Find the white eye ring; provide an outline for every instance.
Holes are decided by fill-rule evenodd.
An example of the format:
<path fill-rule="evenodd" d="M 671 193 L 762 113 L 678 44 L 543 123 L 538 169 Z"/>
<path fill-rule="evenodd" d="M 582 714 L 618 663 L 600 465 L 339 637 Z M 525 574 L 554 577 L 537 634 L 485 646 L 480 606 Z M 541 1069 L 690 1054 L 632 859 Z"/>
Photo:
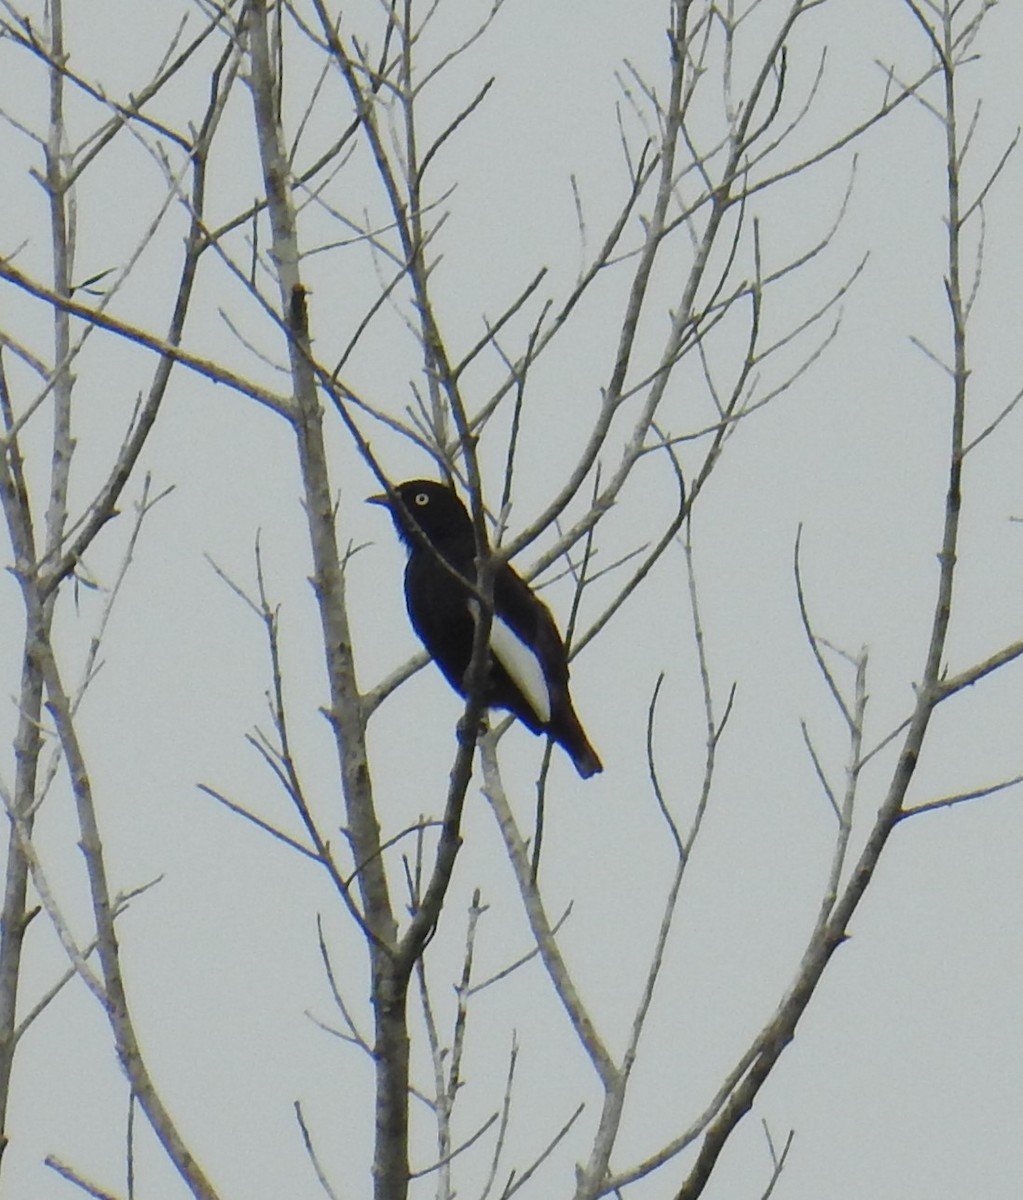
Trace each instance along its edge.
<path fill-rule="evenodd" d="M 427 493 L 423 492 L 420 492 L 415 495 L 414 500 L 415 505 L 421 507 L 426 506 L 429 502 L 429 497 Z"/>

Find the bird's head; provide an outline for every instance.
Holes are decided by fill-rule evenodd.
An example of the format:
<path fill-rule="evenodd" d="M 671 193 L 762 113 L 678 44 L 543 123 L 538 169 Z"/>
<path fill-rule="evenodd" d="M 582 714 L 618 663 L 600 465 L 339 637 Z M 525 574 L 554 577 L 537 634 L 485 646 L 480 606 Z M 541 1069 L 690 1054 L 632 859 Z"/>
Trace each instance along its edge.
<path fill-rule="evenodd" d="M 462 502 L 451 488 L 437 481 L 418 479 L 398 484 L 388 493 L 368 497 L 368 502 L 381 505 L 389 510 L 400 536 L 413 549 L 416 545 L 416 538 L 409 525 L 411 519 L 431 544 L 439 548 L 443 546 L 473 547 L 474 539 L 471 519 Z"/>

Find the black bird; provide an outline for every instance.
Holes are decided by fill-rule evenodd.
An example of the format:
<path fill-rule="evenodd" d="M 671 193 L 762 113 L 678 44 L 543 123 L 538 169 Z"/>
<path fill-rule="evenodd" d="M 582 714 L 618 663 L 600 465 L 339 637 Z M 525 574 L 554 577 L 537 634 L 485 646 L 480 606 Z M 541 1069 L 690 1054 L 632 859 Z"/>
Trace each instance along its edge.
<path fill-rule="evenodd" d="M 369 502 L 387 507 L 409 554 L 405 575 L 406 604 L 412 625 L 427 650 L 456 692 L 464 696 L 479 603 L 469 586 L 456 576 L 474 582 L 476 549 L 472 520 L 452 488 L 432 480 L 411 480 L 394 487 L 394 495 L 369 496 Z M 566 649 L 550 611 L 508 564 L 501 564 L 495 573 L 486 704 L 509 710 L 535 734 L 545 734 L 566 749 L 581 777 L 588 778 L 604 768 L 589 742 L 570 700 Z M 410 518 L 423 536 L 417 537 L 410 525 Z M 400 497 L 404 511 L 393 498 Z"/>

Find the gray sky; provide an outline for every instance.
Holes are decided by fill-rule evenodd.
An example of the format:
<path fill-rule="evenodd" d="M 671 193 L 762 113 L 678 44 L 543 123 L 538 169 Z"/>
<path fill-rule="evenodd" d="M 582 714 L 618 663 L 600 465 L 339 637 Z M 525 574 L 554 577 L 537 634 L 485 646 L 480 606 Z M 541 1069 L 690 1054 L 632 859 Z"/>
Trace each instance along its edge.
<path fill-rule="evenodd" d="M 825 882 L 836 825 L 799 732 L 805 719 L 833 785 L 843 786 L 845 731 L 800 630 L 791 552 L 800 525 L 805 592 L 817 631 L 850 654 L 869 647 L 867 744 L 877 743 L 910 712 L 935 598 L 951 401 L 948 378 L 910 339 L 947 358 L 942 127 L 912 100 L 852 149 L 756 198 L 765 271 L 774 270 L 826 236 L 854 179 L 844 218 L 826 251 L 777 285 L 765 310 L 765 341 L 785 336 L 867 263 L 851 289 L 816 330 L 763 363 L 763 392 L 792 374 L 840 313 L 842 325 L 824 354 L 768 407 L 741 422 L 701 498 L 692 523 L 701 608 L 717 707 L 737 688 L 706 821 L 683 891 L 614 1166 L 642 1158 L 696 1116 L 791 982 Z M 256 532 L 281 618 L 287 693 L 305 781 L 334 837 L 340 819 L 307 543 L 291 436 L 281 420 L 253 403 L 181 370 L 139 468 L 172 493 L 149 516 L 80 716 L 115 888 L 163 878 L 120 922 L 130 996 L 152 1071 L 223 1196 L 320 1196 L 292 1109 L 300 1100 L 326 1171 L 342 1196 L 366 1195 L 373 1079 L 368 1059 L 309 1020 L 340 1024 L 316 945 L 319 914 L 345 996 L 369 1029 L 362 942 L 316 868 L 198 792 L 204 782 L 295 835 L 298 821 L 244 736 L 266 722 L 267 659 L 260 624 L 207 565 L 206 554 L 251 591 Z M 1016 1199 L 1023 1188 L 1019 789 L 910 820 L 895 831 L 878 873 L 791 1046 L 728 1150 L 707 1196 L 760 1197 L 771 1173 L 762 1120 L 778 1145 L 796 1136 L 775 1196 L 790 1200 Z M 538 296 L 564 299 L 582 253 L 570 177 L 576 177 L 591 254 L 627 189 L 615 109 L 624 58 L 665 94 L 664 7 L 592 1 L 584 16 L 533 0 L 507 0 L 491 29 L 424 102 L 426 128 L 436 133 L 492 74 L 493 92 L 431 167 L 432 195 L 451 213 L 435 241 L 437 310 L 455 346 L 471 346 L 542 265 L 550 269 Z M 554 754 L 541 875 L 552 916 L 572 906 L 564 950 L 611 1049 L 622 1048 L 674 864 L 648 779 L 644 746 L 648 705 L 659 673 L 666 673 L 655 732 L 659 771 L 673 813 L 688 827 L 701 781 L 704 728 L 683 554 L 676 546 L 573 668 L 573 696 L 607 770 L 585 784 Z M 5 1195 L 60 1200 L 74 1190 L 41 1163 L 52 1152 L 121 1196 L 126 1092 L 94 999 L 72 984 L 37 1022 L 19 1053 Z M 595 1083 L 536 960 L 474 1001 L 459 1138 L 499 1108 L 513 1036 L 521 1053 L 504 1169 L 525 1167 L 582 1101 L 584 1113 L 529 1195 L 568 1196 L 600 1110 Z M 869 114 L 885 90 L 879 59 L 908 80 L 930 61 L 919 27 L 897 0 L 830 0 L 808 16 L 790 47 L 787 105 L 795 116 L 828 49 L 815 106 L 777 161 L 799 160 Z M 947 662 L 953 674 L 1021 636 L 1021 414 L 1014 414 L 967 458 L 960 566 Z M 513 534 L 541 511 L 580 447 L 613 361 L 628 262 L 588 294 L 575 325 L 532 372 L 519 453 Z M 342 540 L 362 547 L 348 566 L 360 681 L 369 687 L 417 651 L 400 592 L 403 554 L 383 513 L 360 502 L 376 485 L 330 413 Z M 431 668 L 403 685 L 370 726 L 373 776 L 388 836 L 442 807 L 461 705 Z M 1023 387 L 1018 318 L 1022 165 L 1013 157 L 987 200 L 983 274 L 972 317 L 971 438 Z M 482 979 L 531 947 L 491 812 L 473 784 L 451 897 L 427 964 L 447 1021 L 474 887 L 490 907 L 479 925 L 476 966 Z M 909 797 L 916 803 L 992 784 L 1021 772 L 1021 669 L 1017 663 L 940 709 Z M 167 190 L 158 162 L 142 142 L 123 137 L 80 188 L 77 279 L 123 264 Z M 981 105 L 963 176 L 971 198 L 995 167 L 1023 112 L 1021 7 L 1001 3 L 989 16 L 963 80 L 962 111 Z M 75 496 L 82 502 L 107 468 L 152 363 L 141 349 L 96 333 L 77 364 Z M 121 97 L 149 79 L 179 9 L 96 1 L 67 7 L 73 66 Z M 224 265 L 205 267 L 186 345 L 281 390 L 283 349 Z M 316 353 L 331 364 L 380 285 L 365 249 L 331 245 L 307 260 Z M 1 253 L 45 279 L 47 240 L 33 145 L 6 125 Z M 423 380 L 416 348 L 397 315 L 386 312 L 345 368 L 346 383 L 399 416 Z M 60 777 L 39 816 L 38 851 L 77 934 L 91 930 L 70 797 Z M 649 455 L 603 528 L 604 563 L 657 535 L 675 498 L 665 456 Z M 261 189 L 247 94 L 232 97 L 212 175 L 211 224 L 242 210 Z M 176 215 L 147 250 L 111 311 L 154 331 L 164 325 L 183 225 Z M 46 116 L 41 66 L 0 40 L 0 107 L 35 129 Z M 515 727 L 501 740 L 501 764 L 518 818 L 528 828 L 542 744 Z M 713 413 L 695 361 L 672 381 L 664 423 L 674 437 L 706 427 Z M 659 273 L 639 352 L 657 355 L 691 246 L 679 236 Z M 69 668 L 83 659 L 104 595 L 85 590 L 58 615 Z M 3 327 L 49 357 L 45 307 L 3 287 Z M 425 455 L 385 427 L 367 424 L 375 451 L 393 479 L 432 473 Z M 379 221 L 382 202 L 362 156 L 325 199 Z M 0 649 L 7 694 L 17 694 L 22 618 L 18 587 L 8 575 L 0 607 L 12 636 Z M 66 965 L 42 915 L 26 968 L 26 990 L 37 995 Z M 857 852 L 894 767 L 891 749 L 865 767 L 853 844 Z M 139 1195 L 183 1196 L 145 1129 L 139 1145 Z M 310 120 L 305 161 L 351 118 L 329 85 Z M 128 536 L 125 516 L 100 537 L 86 564 L 103 586 L 112 582 Z M 201 113 L 205 93 L 193 83 L 159 101 L 159 116 L 181 127 Z M 473 27 L 458 5 L 442 6 L 421 53 L 432 62 L 453 32 Z M 490 502 L 499 500 L 507 423 L 481 445 Z M 460 1195 L 477 1196 L 493 1144 L 484 1140 L 463 1158 Z M 670 1197 L 691 1161 L 685 1156 L 626 1195 Z M 309 205 L 306 250 L 343 237 L 329 213 Z M 467 391 L 482 399 L 502 371 L 493 355 L 466 374 Z M 615 592 L 611 577 L 583 597 L 583 629 Z M 49 418 L 25 431 L 42 483 Z M 564 579 L 543 592 L 564 627 L 573 593 Z M 764 0 L 746 28 L 772 29 L 787 4 Z M 712 343 L 722 381 L 742 325 Z M 378 37 L 377 5 L 353 5 L 346 18 Z M 292 127 L 316 75 L 294 68 Z M 98 108 L 74 100 L 72 137 L 97 123 Z M 705 441 L 681 444 L 686 473 L 698 469 Z M 422 1163 L 435 1153 L 424 1120 L 415 1147 Z M 32 395 L 28 372 L 13 367 L 18 398 Z M 9 747 L 17 714 L 10 703 L 0 733 Z M 415 1051 L 420 1083 L 430 1082 L 422 1046 Z M 527 569 L 550 537 L 517 560 Z"/>

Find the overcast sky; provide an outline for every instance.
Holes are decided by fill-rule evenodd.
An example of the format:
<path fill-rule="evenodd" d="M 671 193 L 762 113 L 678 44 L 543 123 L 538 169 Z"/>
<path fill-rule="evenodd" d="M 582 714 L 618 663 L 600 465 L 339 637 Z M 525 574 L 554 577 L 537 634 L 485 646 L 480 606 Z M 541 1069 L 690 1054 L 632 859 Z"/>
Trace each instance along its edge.
<path fill-rule="evenodd" d="M 836 825 L 799 731 L 804 719 L 835 786 L 843 786 L 845 732 L 801 631 L 791 560 L 799 527 L 806 597 L 820 634 L 852 655 L 869 648 L 867 744 L 877 743 L 910 712 L 934 608 L 952 394 L 947 376 L 911 339 L 948 358 L 943 128 L 912 100 L 854 146 L 756 200 L 765 270 L 778 269 L 828 234 L 854 181 L 844 217 L 827 250 L 779 284 L 764 315 L 766 341 L 784 336 L 864 268 L 819 328 L 762 365 L 765 392 L 791 374 L 840 315 L 834 342 L 777 400 L 739 425 L 694 512 L 693 538 L 707 651 L 718 709 L 737 688 L 704 830 L 690 868 L 613 1166 L 644 1157 L 695 1117 L 791 983 L 825 883 Z M 253 402 L 181 370 L 121 510 L 140 496 L 144 472 L 170 493 L 148 517 L 80 717 L 116 889 L 162 878 L 120 921 L 130 997 L 152 1069 L 195 1152 L 226 1198 L 319 1196 L 292 1107 L 300 1100 L 327 1173 L 342 1197 L 367 1196 L 373 1076 L 368 1058 L 316 1025 L 341 1025 L 316 944 L 319 914 L 342 987 L 363 1027 L 370 1028 L 362 941 L 316 868 L 198 791 L 205 783 L 296 835 L 297 817 L 244 737 L 266 723 L 268 669 L 261 625 L 206 561 L 252 590 L 257 532 L 273 600 L 280 605 L 287 692 L 306 782 L 331 830 L 341 823 L 293 438 L 282 420 Z M 763 1121 L 777 1144 L 796 1133 L 775 1197 L 785 1200 L 1016 1200 L 1023 1191 L 1023 965 L 1020 789 L 904 822 L 788 1050 L 727 1151 L 708 1197 L 760 1197 L 771 1173 Z M 436 133 L 494 75 L 493 92 L 437 158 L 432 197 L 450 213 L 434 243 L 437 307 L 455 345 L 469 347 L 544 265 L 540 298 L 564 299 L 583 255 L 571 182 L 575 178 L 591 254 L 627 191 L 616 105 L 633 140 L 639 129 L 622 94 L 626 59 L 664 96 L 666 6 L 590 0 L 583 13 L 537 0 L 506 0 L 491 28 L 425 101 L 425 126 Z M 677 546 L 572 669 L 575 702 L 607 770 L 585 784 L 554 755 L 541 876 L 552 917 L 572 906 L 564 948 L 609 1047 L 622 1048 L 674 863 L 645 769 L 646 717 L 658 674 L 666 673 L 655 736 L 661 778 L 676 818 L 687 827 L 701 783 L 704 719 L 683 553 Z M 41 1163 L 52 1152 L 121 1197 L 126 1093 L 96 1001 L 73 983 L 37 1022 L 19 1051 L 3 1195 L 60 1200 L 75 1190 Z M 582 1101 L 587 1109 L 528 1195 L 569 1196 L 600 1109 L 595 1081 L 535 960 L 474 1002 L 460 1138 L 499 1107 L 513 1036 L 521 1049 L 505 1169 L 525 1167 Z M 1014 414 L 967 459 L 960 566 L 947 662 L 954 673 L 1020 637 L 1023 626 L 1023 414 Z M 796 115 L 828 50 L 814 105 L 785 154 L 796 162 L 870 114 L 885 93 L 884 63 L 913 79 L 931 60 L 920 28 L 899 0 L 828 0 L 806 18 L 789 48 L 787 106 Z M 513 534 L 548 502 L 581 443 L 613 362 L 627 263 L 590 293 L 574 326 L 531 377 L 519 454 Z M 403 554 L 384 511 L 361 503 L 378 486 L 329 412 L 342 543 L 359 547 L 348 575 L 360 680 L 368 688 L 417 652 L 401 593 Z M 1011 158 L 987 201 L 983 274 L 971 319 L 972 395 L 967 438 L 977 435 L 1023 386 L 1019 309 L 1023 164 Z M 461 704 L 431 668 L 406 683 L 370 725 L 372 768 L 387 837 L 443 805 Z M 917 804 L 1023 772 L 1023 667 L 1013 665 L 940 709 L 909 797 Z M 478 976 L 488 976 L 531 948 L 491 811 L 473 784 L 451 898 L 427 963 L 447 1017 L 474 888 L 489 906 L 477 933 Z M 148 141 L 122 137 L 79 190 L 77 280 L 122 265 L 158 209 L 166 184 Z M 194 6 L 70 0 L 67 37 L 74 68 L 120 98 L 149 80 L 181 12 L 200 27 Z M 1009 1 L 993 8 L 962 77 L 964 121 L 980 105 L 964 173 L 967 198 L 985 184 L 1023 114 L 1023 10 Z M 76 365 L 77 502 L 102 478 L 153 363 L 147 352 L 96 333 Z M 371 256 L 336 244 L 341 228 L 311 204 L 306 245 L 315 349 L 331 364 L 380 286 Z M 204 273 L 186 345 L 282 390 L 284 352 L 223 266 Z M 37 147 L 6 123 L 0 252 L 45 281 L 48 244 Z M 346 383 L 399 416 L 423 382 L 415 345 L 396 316 L 383 316 L 345 368 Z M 247 92 L 233 95 L 211 173 L 210 225 L 239 213 L 261 190 Z M 79 937 L 91 934 L 71 799 L 61 778 L 39 814 L 38 850 Z M 674 474 L 662 454 L 643 463 L 606 526 L 605 563 L 657 535 L 675 500 Z M 172 216 L 111 307 L 122 318 L 162 332 L 184 225 Z M 0 107 L 21 125 L 43 129 L 46 81 L 38 60 L 0 39 Z M 529 827 L 542 743 L 513 727 L 499 748 L 519 820 Z M 679 374 L 664 419 L 676 438 L 705 427 L 711 409 L 696 365 Z M 58 610 L 69 671 L 83 661 L 104 594 L 82 589 Z M 0 325 L 50 360 L 46 308 L 3 285 Z M 0 589 L 3 687 L 17 697 L 23 620 L 18 586 L 10 575 Z M 428 457 L 390 429 L 368 424 L 375 453 L 394 480 L 434 473 Z M 662 302 L 639 341 L 642 354 L 658 353 L 690 244 L 681 237 L 655 283 Z M 55 937 L 40 927 L 26 965 L 26 995 L 38 995 L 66 965 Z M 308 162 L 352 116 L 326 87 L 297 159 Z M 201 117 L 208 86 L 196 71 L 154 109 L 178 129 Z M 327 200 L 379 220 L 381 197 L 358 160 Z M 100 585 L 111 585 L 127 541 L 126 515 L 101 536 L 86 564 Z M 139 1196 L 185 1195 L 142 1130 Z M 863 771 L 857 849 L 891 777 L 893 751 Z M 448 0 L 420 49 L 427 62 L 472 21 Z M 507 426 L 481 446 L 490 502 L 499 501 Z M 478 1196 L 493 1144 L 484 1140 L 465 1155 L 459 1196 Z M 750 62 L 788 5 L 764 0 L 750 19 Z M 25 431 L 35 486 L 46 480 L 48 416 Z M 625 1194 L 667 1198 L 684 1178 L 685 1158 Z M 296 66 L 286 110 L 293 130 L 319 68 Z M 351 29 L 379 38 L 378 5 L 345 6 Z M 101 109 L 75 95 L 72 141 L 99 124 Z M 564 627 L 573 598 L 565 579 L 543 592 Z M 583 630 L 615 591 L 611 579 L 583 599 Z M 501 368 L 494 358 L 466 378 L 481 399 Z M 13 369 L 17 409 L 35 393 L 28 371 Z M 679 448 L 686 473 L 698 470 L 705 442 Z M 17 711 L 13 699 L 0 727 L 10 748 Z M 415 1144 L 422 1163 L 434 1153 L 425 1125 Z"/>

